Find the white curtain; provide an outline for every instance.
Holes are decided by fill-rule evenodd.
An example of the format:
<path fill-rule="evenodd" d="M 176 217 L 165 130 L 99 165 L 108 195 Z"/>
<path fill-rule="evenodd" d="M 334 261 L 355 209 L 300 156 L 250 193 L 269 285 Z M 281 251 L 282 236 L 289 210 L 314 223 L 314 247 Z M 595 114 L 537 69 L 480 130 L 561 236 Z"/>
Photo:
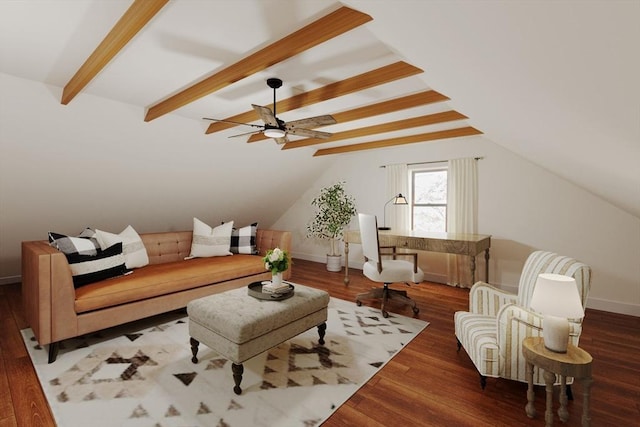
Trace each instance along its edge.
<path fill-rule="evenodd" d="M 447 202 L 447 232 L 452 233 L 464 233 L 477 234 L 478 191 L 477 174 L 477 160 L 473 158 L 452 159 L 448 163 Z M 447 283 L 454 286 L 470 287 L 472 279 L 470 271 L 470 257 L 462 255 L 448 255 L 448 276 Z"/>
<path fill-rule="evenodd" d="M 394 164 L 386 166 L 387 176 L 387 191 L 385 203 L 400 193 L 404 196 L 408 198 L 408 170 L 406 164 Z M 408 230 L 410 227 L 410 210 L 408 205 L 394 205 L 392 201 L 386 207 L 386 226 L 390 227 L 394 230 Z M 380 226 L 380 219 L 378 219 L 379 224 Z"/>

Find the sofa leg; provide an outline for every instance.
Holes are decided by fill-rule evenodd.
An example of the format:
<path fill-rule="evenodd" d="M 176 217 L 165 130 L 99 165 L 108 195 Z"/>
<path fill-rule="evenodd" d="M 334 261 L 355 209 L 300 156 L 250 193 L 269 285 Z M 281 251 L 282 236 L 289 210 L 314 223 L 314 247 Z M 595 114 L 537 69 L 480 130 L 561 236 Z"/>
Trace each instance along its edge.
<path fill-rule="evenodd" d="M 54 342 L 49 344 L 48 361 L 49 364 L 53 363 L 56 359 L 58 354 L 59 346 L 59 342 Z"/>
<path fill-rule="evenodd" d="M 198 363 L 198 360 L 197 355 L 198 351 L 199 341 L 195 340 L 194 338 L 190 337 L 190 341 L 192 356 L 192 360 L 191 358 L 192 363 Z"/>
<path fill-rule="evenodd" d="M 487 377 L 480 374 L 480 383 L 482 390 L 484 390 L 486 386 L 486 383 Z"/>

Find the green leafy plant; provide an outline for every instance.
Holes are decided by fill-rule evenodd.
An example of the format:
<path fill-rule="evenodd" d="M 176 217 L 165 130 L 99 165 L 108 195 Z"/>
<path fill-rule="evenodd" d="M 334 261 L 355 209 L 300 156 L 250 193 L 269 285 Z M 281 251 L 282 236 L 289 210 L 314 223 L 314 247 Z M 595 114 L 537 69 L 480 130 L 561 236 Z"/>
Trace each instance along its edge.
<path fill-rule="evenodd" d="M 337 255 L 337 240 L 342 238 L 344 227 L 349 224 L 353 216 L 357 213 L 355 205 L 355 200 L 352 196 L 345 194 L 344 182 L 340 182 L 328 187 L 322 188 L 319 195 L 312 200 L 311 204 L 316 207 L 316 213 L 314 218 L 307 226 L 307 237 L 312 237 L 330 240 L 330 245 L 331 251 L 328 255 Z"/>

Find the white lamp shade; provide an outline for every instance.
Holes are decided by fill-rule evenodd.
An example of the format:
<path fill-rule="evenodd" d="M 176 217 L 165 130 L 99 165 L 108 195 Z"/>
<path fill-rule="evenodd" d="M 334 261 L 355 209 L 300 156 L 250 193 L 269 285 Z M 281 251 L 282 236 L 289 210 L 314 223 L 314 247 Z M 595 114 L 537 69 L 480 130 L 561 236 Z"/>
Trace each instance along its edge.
<path fill-rule="evenodd" d="M 572 319 L 576 319 L 584 317 L 584 311 L 575 279 L 571 277 L 559 274 L 545 273 L 538 276 L 530 305 L 532 309 L 546 315 Z"/>

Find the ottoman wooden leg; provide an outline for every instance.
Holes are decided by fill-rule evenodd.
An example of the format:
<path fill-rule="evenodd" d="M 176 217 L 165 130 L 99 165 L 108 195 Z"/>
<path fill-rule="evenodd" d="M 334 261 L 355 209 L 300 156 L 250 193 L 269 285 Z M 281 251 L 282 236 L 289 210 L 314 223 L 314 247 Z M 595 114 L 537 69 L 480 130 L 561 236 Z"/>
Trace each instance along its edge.
<path fill-rule="evenodd" d="M 324 338 L 326 332 L 326 328 L 327 328 L 326 322 L 321 323 L 323 324 L 318 325 L 319 340 L 319 344 L 322 345 L 326 344 L 325 343 Z"/>
<path fill-rule="evenodd" d="M 190 360 L 194 363 L 196 363 L 198 362 L 197 355 L 199 343 L 198 341 L 191 337 L 190 340 L 192 355 L 192 359 Z"/>
<path fill-rule="evenodd" d="M 242 391 L 240 384 L 242 380 L 243 370 L 244 372 L 243 364 L 238 364 L 232 363 L 232 368 L 233 376 L 235 384 L 234 389 L 235 394 L 240 395 Z"/>

